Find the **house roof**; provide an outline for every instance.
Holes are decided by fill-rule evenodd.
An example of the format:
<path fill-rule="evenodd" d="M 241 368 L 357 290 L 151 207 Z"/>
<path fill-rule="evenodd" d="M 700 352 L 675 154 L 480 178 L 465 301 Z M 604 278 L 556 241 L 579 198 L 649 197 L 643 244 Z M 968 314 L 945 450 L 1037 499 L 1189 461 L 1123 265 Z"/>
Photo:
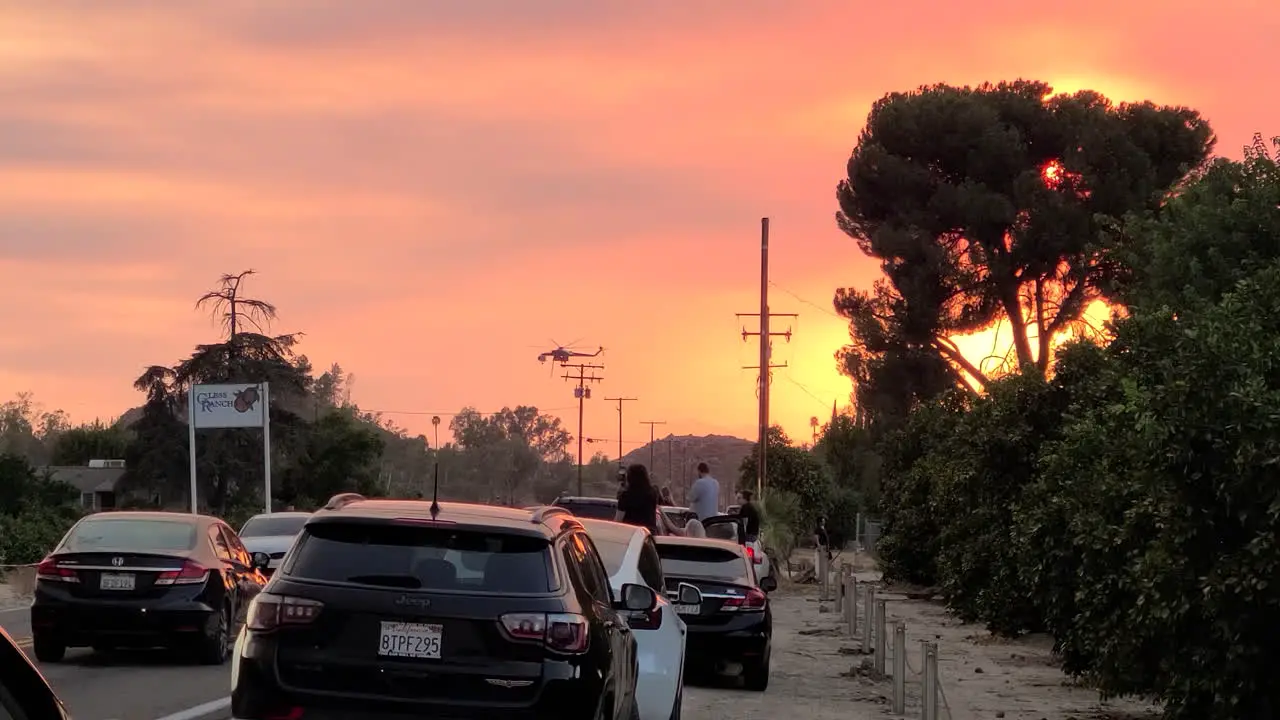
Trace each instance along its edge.
<path fill-rule="evenodd" d="M 80 493 L 95 492 L 115 492 L 119 481 L 125 472 L 124 468 L 91 468 L 83 466 L 50 466 L 45 468 L 52 479 L 68 483 L 75 487 Z"/>

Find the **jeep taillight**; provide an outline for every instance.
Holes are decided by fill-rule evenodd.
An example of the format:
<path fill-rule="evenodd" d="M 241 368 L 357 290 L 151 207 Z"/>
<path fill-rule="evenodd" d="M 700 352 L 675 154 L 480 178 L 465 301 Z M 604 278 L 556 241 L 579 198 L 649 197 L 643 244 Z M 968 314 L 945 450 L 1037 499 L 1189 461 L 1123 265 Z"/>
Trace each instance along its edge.
<path fill-rule="evenodd" d="M 250 604 L 247 615 L 246 626 L 251 632 L 270 632 L 283 627 L 305 625 L 314 621 L 323 609 L 323 603 L 308 599 L 262 592 L 258 594 Z"/>
<path fill-rule="evenodd" d="M 589 646 L 589 627 L 586 618 L 578 614 L 564 613 L 511 613 L 500 616 L 501 628 L 509 639 L 516 642 L 540 643 L 553 652 L 568 654 L 578 654 L 585 653 Z"/>

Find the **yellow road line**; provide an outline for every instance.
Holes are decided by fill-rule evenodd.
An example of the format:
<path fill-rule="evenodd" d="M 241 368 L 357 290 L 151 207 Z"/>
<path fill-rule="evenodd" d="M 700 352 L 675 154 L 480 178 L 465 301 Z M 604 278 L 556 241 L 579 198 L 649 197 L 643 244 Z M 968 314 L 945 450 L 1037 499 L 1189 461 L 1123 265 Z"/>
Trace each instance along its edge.
<path fill-rule="evenodd" d="M 28 637 L 23 638 L 18 638 L 14 640 L 15 644 L 20 647 L 27 647 L 31 646 L 32 642 L 32 638 Z"/>

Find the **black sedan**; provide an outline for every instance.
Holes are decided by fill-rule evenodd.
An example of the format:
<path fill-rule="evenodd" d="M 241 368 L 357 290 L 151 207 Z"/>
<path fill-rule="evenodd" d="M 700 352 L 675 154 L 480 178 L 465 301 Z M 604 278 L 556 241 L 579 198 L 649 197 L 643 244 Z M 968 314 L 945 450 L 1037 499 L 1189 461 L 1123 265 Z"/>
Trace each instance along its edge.
<path fill-rule="evenodd" d="M 727 540 L 664 536 L 654 538 L 660 558 L 668 596 L 677 603 L 679 584 L 690 583 L 701 591 L 703 600 L 700 605 L 675 605 L 675 609 L 687 625 L 686 668 L 695 671 L 700 669 L 721 670 L 729 663 L 740 664 L 745 688 L 756 691 L 766 691 L 769 682 L 772 630 L 772 616 L 767 593 L 776 588 L 776 581 L 771 576 L 757 582 L 744 546 Z"/>
<path fill-rule="evenodd" d="M 19 720 L 70 720 L 66 709 L 40 673 L 17 646 L 7 632 L 0 628 L 0 718 Z"/>
<path fill-rule="evenodd" d="M 59 662 L 68 647 L 89 646 L 101 651 L 122 647 L 168 647 L 184 651 L 203 664 L 224 663 L 250 603 L 266 582 L 261 571 L 270 561 L 263 553 L 249 554 L 233 530 L 218 518 L 192 514 L 155 512 L 104 512 L 82 518 L 39 565 L 31 618 L 34 654 L 42 662 Z"/>

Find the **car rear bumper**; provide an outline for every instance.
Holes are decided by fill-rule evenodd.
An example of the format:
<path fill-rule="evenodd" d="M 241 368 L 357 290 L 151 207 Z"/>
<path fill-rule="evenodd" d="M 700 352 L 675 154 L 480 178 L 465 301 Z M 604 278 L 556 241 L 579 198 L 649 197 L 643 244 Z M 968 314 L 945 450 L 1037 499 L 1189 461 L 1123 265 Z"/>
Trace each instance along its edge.
<path fill-rule="evenodd" d="M 38 595 L 30 608 L 33 634 L 54 637 L 64 645 L 81 646 L 107 641 L 122 645 L 154 643 L 201 633 L 215 614 L 213 609 L 203 602 L 188 600 L 174 602 L 152 601 L 116 601 L 101 599 L 67 600 Z"/>
<path fill-rule="evenodd" d="M 698 665 L 722 662 L 746 663 L 765 657 L 769 653 L 771 639 L 768 634 L 759 629 L 723 632 L 690 632 L 687 643 L 686 654 L 687 662 Z"/>
<path fill-rule="evenodd" d="M 571 720 L 590 720 L 595 717 L 596 702 L 600 694 L 599 684 L 575 671 L 575 667 L 562 663 L 548 662 L 530 702 L 502 702 L 503 692 L 520 692 L 494 684 L 491 698 L 469 702 L 437 700 L 393 695 L 385 688 L 360 688 L 359 692 L 329 689 L 288 687 L 277 673 L 274 646 L 242 632 L 236 641 L 232 672 L 231 716 L 236 720 L 257 720 L 285 716 L 292 710 L 301 708 L 301 717 L 307 720 L 336 720 L 357 717 L 372 720 L 406 720 L 426 717 L 454 720 L 486 719 L 525 720 L 552 718 Z"/>

